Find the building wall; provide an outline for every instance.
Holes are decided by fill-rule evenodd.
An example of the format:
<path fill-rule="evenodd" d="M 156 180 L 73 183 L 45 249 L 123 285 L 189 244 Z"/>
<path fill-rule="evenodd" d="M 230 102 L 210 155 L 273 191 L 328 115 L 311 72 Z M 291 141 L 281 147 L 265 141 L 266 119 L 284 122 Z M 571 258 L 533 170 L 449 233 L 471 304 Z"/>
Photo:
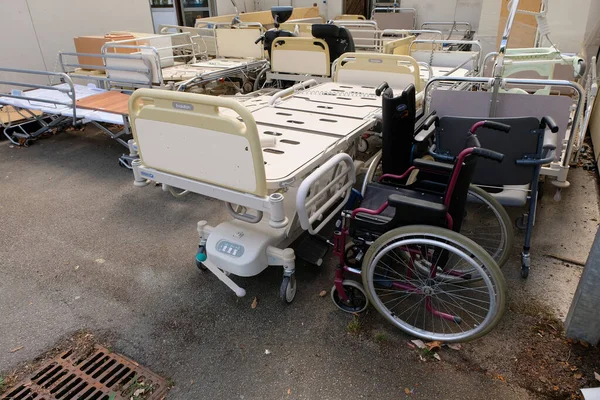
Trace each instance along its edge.
<path fill-rule="evenodd" d="M 57 70 L 57 52 L 62 51 L 75 51 L 72 37 L 84 35 L 102 35 L 113 30 L 126 30 L 152 33 L 153 29 L 150 6 L 148 0 L 51 0 L 12 0 L 8 1 L 0 1 L 0 13 L 2 20 L 0 27 L 0 66 L 5 67 L 53 71 Z M 0 79 L 8 79 L 15 74 L 0 74 Z M 39 82 L 44 79 L 40 78 L 31 80 Z"/>

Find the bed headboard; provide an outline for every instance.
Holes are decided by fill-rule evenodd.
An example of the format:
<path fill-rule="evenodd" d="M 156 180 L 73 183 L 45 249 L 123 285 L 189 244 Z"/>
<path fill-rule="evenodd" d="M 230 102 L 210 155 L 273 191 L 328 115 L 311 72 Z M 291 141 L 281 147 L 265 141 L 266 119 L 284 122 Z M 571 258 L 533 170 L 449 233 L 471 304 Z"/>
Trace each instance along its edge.
<path fill-rule="evenodd" d="M 403 88 L 410 84 L 414 84 L 417 92 L 421 92 L 421 83 L 419 66 L 415 60 L 408 56 L 373 53 L 345 53 L 337 61 L 333 79 L 336 82 L 363 85 L 377 86 L 385 81 L 392 87 L 397 88 Z"/>
<path fill-rule="evenodd" d="M 255 120 L 250 112 L 237 101 L 227 98 L 189 93 L 151 89 L 139 89 L 130 97 L 129 106 L 131 125 L 142 163 L 147 167 L 160 171 L 244 193 L 263 196 L 267 194 L 264 163 L 259 135 Z"/>
<path fill-rule="evenodd" d="M 329 48 L 326 42 L 322 39 L 303 37 L 281 37 L 274 40 L 272 44 L 271 57 L 271 69 L 273 72 L 306 74 L 320 76 L 330 76 L 331 72 L 329 53 Z"/>
<path fill-rule="evenodd" d="M 217 51 L 217 57 L 244 58 L 260 59 L 264 57 L 264 53 L 262 43 L 254 43 L 262 34 L 261 29 L 255 28 L 231 29 L 222 28 L 215 30 Z"/>

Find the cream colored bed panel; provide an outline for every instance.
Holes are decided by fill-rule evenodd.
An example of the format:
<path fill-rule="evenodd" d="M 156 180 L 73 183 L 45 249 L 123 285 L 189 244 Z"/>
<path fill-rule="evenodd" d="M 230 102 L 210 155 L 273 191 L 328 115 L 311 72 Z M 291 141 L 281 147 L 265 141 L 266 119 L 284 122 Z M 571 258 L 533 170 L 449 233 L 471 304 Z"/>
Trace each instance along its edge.
<path fill-rule="evenodd" d="M 383 52 L 384 54 L 405 55 L 408 57 L 411 43 L 417 38 L 414 36 L 408 36 L 403 38 L 397 39 L 384 43 Z"/>
<path fill-rule="evenodd" d="M 230 189 L 261 196 L 267 195 L 264 162 L 257 126 L 251 113 L 240 104 L 232 99 L 196 94 L 152 89 L 138 89 L 131 97 L 129 103 L 130 118 L 134 137 L 139 149 L 140 157 L 145 166 L 176 175 Z M 237 113 L 237 118 L 220 112 L 223 108 Z"/>
<path fill-rule="evenodd" d="M 339 58 L 333 81 L 340 83 L 345 83 L 363 85 L 370 85 L 377 86 L 385 80 L 394 88 L 403 88 L 409 83 L 414 83 L 417 92 L 421 91 L 420 72 L 419 66 L 414 58 L 408 56 L 373 53 L 346 53 Z"/>
<path fill-rule="evenodd" d="M 159 55 L 161 59 L 161 67 L 166 67 L 174 65 L 173 52 L 172 45 L 173 47 L 172 38 L 168 36 L 154 36 L 146 38 L 137 38 L 137 44 L 140 45 L 151 46 L 157 49 Z M 124 43 L 127 44 L 135 44 L 133 43 Z"/>
<path fill-rule="evenodd" d="M 261 35 L 261 30 L 252 28 L 244 29 L 225 29 L 216 29 L 217 57 L 247 58 L 258 59 L 263 58 L 263 47 L 261 43 L 256 44 L 255 42 Z"/>
<path fill-rule="evenodd" d="M 326 42 L 323 39 L 295 37 L 291 38 L 277 38 L 272 44 L 271 57 L 271 68 L 272 72 L 303 74 L 322 76 L 330 76 L 330 70 L 329 50 Z"/>
<path fill-rule="evenodd" d="M 314 159 L 322 154 L 324 150 L 335 144 L 339 139 L 338 137 L 311 133 L 295 130 L 258 124 L 258 129 L 261 137 L 274 138 L 275 145 L 263 146 L 263 156 L 265 163 L 266 178 L 270 182 L 275 182 L 287 180 L 293 177 L 298 170 L 304 167 Z"/>
<path fill-rule="evenodd" d="M 147 66 L 142 60 L 134 58 L 106 58 L 106 73 L 109 78 L 114 81 L 127 81 L 132 80 L 138 82 L 147 82 L 148 77 L 144 74 L 133 71 L 125 71 L 117 69 L 125 67 L 142 70 L 146 70 Z M 155 54 L 142 54 L 144 59 L 148 60 L 152 71 L 151 82 L 154 84 L 160 84 L 158 72 L 159 68 Z"/>
<path fill-rule="evenodd" d="M 369 114 L 374 113 L 381 108 L 374 105 L 368 106 L 358 106 L 338 104 L 324 104 L 297 97 L 293 97 L 283 101 L 276 105 L 276 108 L 282 109 L 301 110 L 316 113 L 329 115 L 342 116 L 353 118 L 362 119 L 366 118 Z"/>
<path fill-rule="evenodd" d="M 258 123 L 268 125 L 292 129 L 303 130 L 313 132 L 319 134 L 326 134 L 340 137 L 347 136 L 355 131 L 365 124 L 365 120 L 336 116 L 319 114 L 295 110 L 291 110 L 276 108 L 267 107 L 254 111 L 253 115 Z"/>
<path fill-rule="evenodd" d="M 401 12 L 397 13 L 374 13 L 372 20 L 376 21 L 378 26 L 380 30 L 389 29 L 406 29 L 410 30 L 415 29 L 414 22 L 415 12 Z"/>
<path fill-rule="evenodd" d="M 367 19 L 362 15 L 354 14 L 342 14 L 344 15 L 339 15 L 334 18 L 334 20 L 363 20 Z"/>

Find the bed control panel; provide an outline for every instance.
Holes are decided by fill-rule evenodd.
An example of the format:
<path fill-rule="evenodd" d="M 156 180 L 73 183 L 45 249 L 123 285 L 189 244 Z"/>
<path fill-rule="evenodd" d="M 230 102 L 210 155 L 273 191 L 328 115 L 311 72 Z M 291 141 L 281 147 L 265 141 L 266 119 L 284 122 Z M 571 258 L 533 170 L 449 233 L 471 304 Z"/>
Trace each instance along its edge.
<path fill-rule="evenodd" d="M 216 245 L 217 251 L 237 258 L 241 257 L 244 253 L 244 246 L 224 240 L 220 240 Z"/>

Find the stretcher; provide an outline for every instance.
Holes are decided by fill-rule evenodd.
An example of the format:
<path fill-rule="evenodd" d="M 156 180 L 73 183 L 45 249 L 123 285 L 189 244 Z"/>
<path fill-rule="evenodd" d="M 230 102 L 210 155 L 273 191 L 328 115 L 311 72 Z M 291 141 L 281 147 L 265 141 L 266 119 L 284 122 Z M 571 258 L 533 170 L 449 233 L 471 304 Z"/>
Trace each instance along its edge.
<path fill-rule="evenodd" d="M 283 266 L 284 274 L 280 292 L 284 302 L 291 302 L 295 294 L 295 253 L 289 246 L 304 230 L 317 234 L 326 223 L 336 216 L 347 199 L 355 179 L 355 163 L 351 156 L 360 137 L 377 123 L 377 115 L 381 109 L 381 100 L 374 94 L 376 88 L 331 82 L 320 84 L 313 80 L 279 92 L 271 97 L 247 97 L 239 103 L 236 99 L 157 90 L 139 89 L 130 99 L 130 116 L 136 145 L 141 159 L 133 162 L 135 185 L 145 186 L 152 182 L 161 183 L 165 190 L 177 195 L 193 192 L 224 201 L 233 219 L 211 228 L 204 220 L 197 223 L 200 240 L 196 261 L 199 267 L 208 269 L 239 296 L 245 295 L 245 290 L 237 285 L 228 275 L 255 276 L 269 265 Z"/>
<path fill-rule="evenodd" d="M 14 89 L 0 95 L 0 105 L 11 106 L 23 116 L 28 118 L 15 124 L 3 122 L 4 134 L 14 145 L 27 145 L 41 136 L 50 132 L 54 129 L 71 125 L 77 127 L 90 122 L 130 151 L 119 159 L 120 164 L 129 167 L 132 160 L 136 157 L 133 145 L 129 142 L 130 132 L 127 109 L 122 106 L 128 102 L 128 95 L 120 92 L 106 90 L 91 84 L 86 85 L 74 84 L 70 76 L 64 73 L 0 68 L 0 73 L 8 73 L 23 77 L 22 80 L 0 81 L 0 84 L 7 85 Z M 41 76 L 47 78 L 57 78 L 65 82 L 58 84 L 38 84 L 30 83 L 33 76 Z"/>

